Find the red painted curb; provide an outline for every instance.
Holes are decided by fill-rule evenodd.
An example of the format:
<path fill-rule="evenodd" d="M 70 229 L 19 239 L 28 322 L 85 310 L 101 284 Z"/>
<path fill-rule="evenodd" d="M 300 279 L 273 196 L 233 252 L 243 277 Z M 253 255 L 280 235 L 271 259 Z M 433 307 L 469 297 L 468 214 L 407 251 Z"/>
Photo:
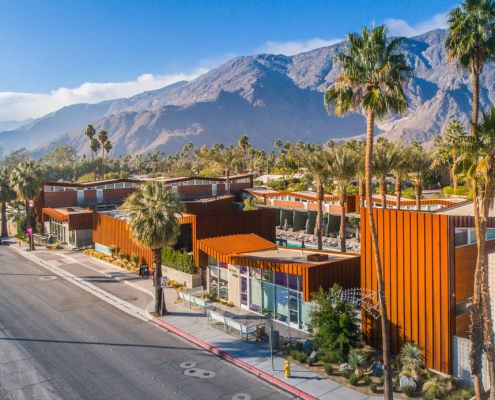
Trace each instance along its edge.
<path fill-rule="evenodd" d="M 306 393 L 250 365 L 232 356 L 227 353 L 204 342 L 159 319 L 159 318 L 154 317 L 152 321 L 157 324 L 174 333 L 219 356 L 250 372 L 288 392 L 303 399 L 310 400 L 318 400 L 317 398 Z"/>

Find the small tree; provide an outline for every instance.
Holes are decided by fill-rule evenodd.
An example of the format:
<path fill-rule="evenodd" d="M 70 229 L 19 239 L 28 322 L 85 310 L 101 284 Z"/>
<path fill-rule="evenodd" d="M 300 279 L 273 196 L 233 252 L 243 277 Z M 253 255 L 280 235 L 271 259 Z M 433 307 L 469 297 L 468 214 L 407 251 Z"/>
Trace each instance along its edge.
<path fill-rule="evenodd" d="M 320 287 L 319 291 L 311 295 L 314 302 L 314 307 L 310 315 L 311 320 L 311 324 L 314 330 L 313 336 L 321 345 L 321 346 L 337 353 L 339 360 L 343 361 L 347 360 L 350 350 L 359 343 L 361 331 L 358 320 L 350 304 L 344 301 L 336 294 L 342 288 L 335 284 L 332 289 L 326 292 Z"/>

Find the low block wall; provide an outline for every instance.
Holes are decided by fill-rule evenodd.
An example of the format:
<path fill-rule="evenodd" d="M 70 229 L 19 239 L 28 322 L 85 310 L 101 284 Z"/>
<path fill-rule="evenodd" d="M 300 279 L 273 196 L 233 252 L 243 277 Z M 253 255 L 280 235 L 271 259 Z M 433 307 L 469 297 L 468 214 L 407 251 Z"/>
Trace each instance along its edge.
<path fill-rule="evenodd" d="M 191 288 L 201 286 L 201 277 L 199 273 L 193 275 L 171 268 L 162 265 L 162 272 L 163 276 L 165 276 L 169 279 L 184 284 L 186 287 Z"/>

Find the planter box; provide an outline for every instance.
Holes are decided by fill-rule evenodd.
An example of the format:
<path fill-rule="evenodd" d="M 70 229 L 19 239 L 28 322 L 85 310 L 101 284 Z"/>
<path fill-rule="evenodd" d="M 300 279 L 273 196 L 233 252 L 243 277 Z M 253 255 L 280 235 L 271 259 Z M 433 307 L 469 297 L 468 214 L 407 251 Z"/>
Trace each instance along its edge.
<path fill-rule="evenodd" d="M 201 286 L 201 277 L 199 273 L 193 274 L 193 275 L 171 268 L 162 265 L 162 274 L 168 278 L 168 279 L 173 280 L 180 283 L 189 288 L 193 288 L 196 287 Z"/>
<path fill-rule="evenodd" d="M 309 261 L 318 262 L 327 261 L 328 259 L 328 255 L 326 254 L 312 254 L 307 256 L 307 260 Z"/>

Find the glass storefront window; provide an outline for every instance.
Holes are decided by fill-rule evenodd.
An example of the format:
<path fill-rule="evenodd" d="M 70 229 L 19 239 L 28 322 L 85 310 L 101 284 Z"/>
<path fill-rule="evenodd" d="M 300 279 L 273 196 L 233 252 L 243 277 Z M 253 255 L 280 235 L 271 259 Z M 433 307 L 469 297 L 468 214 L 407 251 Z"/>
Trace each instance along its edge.
<path fill-rule="evenodd" d="M 269 282 L 273 283 L 273 271 L 267 270 L 263 270 L 262 275 L 263 280 Z"/>
<path fill-rule="evenodd" d="M 226 263 L 219 262 L 219 268 L 223 268 L 226 269 L 228 268 L 228 264 Z"/>
<path fill-rule="evenodd" d="M 261 269 L 259 268 L 250 268 L 250 277 L 254 278 L 261 279 Z"/>
<path fill-rule="evenodd" d="M 274 292 L 275 288 L 272 284 L 265 282 L 262 283 L 263 301 L 263 315 L 264 315 L 268 317 L 273 317 L 274 315 Z"/>
<path fill-rule="evenodd" d="M 279 272 L 275 272 L 275 284 L 280 286 L 287 287 L 287 274 L 285 273 Z"/>
<path fill-rule="evenodd" d="M 310 302 L 304 302 L 302 299 L 302 293 L 299 293 L 299 299 L 300 321 L 300 329 L 304 330 L 305 331 L 309 331 L 310 329 L 310 319 L 311 321 L 310 315 L 312 308 L 312 303 Z"/>
<path fill-rule="evenodd" d="M 208 265 L 213 266 L 217 266 L 217 260 L 214 258 L 210 256 L 208 256 Z"/>
<path fill-rule="evenodd" d="M 455 247 L 466 245 L 468 244 L 468 229 L 462 229 L 456 228 L 455 231 Z"/>
<path fill-rule="evenodd" d="M 289 288 L 294 290 L 298 290 L 298 282 L 297 275 L 289 274 L 288 273 L 288 278 Z"/>
<path fill-rule="evenodd" d="M 249 270 L 249 267 L 244 266 L 240 266 L 240 274 L 245 275 L 247 275 Z"/>
<path fill-rule="evenodd" d="M 275 287 L 276 309 L 276 313 L 275 317 L 278 321 L 286 323 L 288 322 L 288 290 L 277 286 Z"/>
<path fill-rule="evenodd" d="M 219 298 L 225 301 L 228 301 L 228 270 L 223 269 L 219 269 L 220 279 L 219 278 L 220 283 L 219 288 Z"/>
<path fill-rule="evenodd" d="M 209 290 L 211 295 L 218 296 L 219 285 L 218 270 L 217 268 L 211 267 L 210 268 L 210 279 Z"/>
<path fill-rule="evenodd" d="M 261 281 L 256 279 L 250 279 L 250 310 L 256 312 L 261 313 L 262 309 L 261 308 L 262 303 L 261 288 Z"/>

